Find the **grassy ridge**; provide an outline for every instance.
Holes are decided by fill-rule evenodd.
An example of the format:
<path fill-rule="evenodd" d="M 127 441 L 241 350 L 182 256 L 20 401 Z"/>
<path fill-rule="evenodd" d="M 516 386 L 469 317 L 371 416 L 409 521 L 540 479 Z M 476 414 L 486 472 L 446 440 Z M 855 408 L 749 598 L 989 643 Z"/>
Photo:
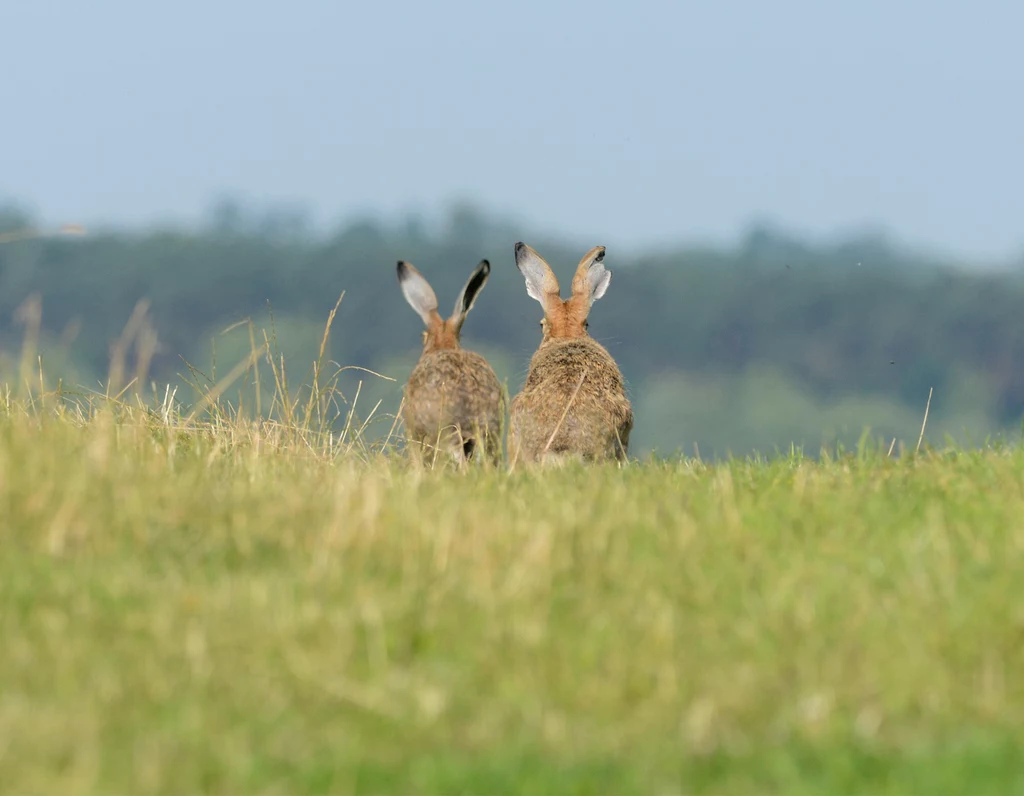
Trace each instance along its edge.
<path fill-rule="evenodd" d="M 1024 787 L 1024 565 L 1024 451 L 994 450 L 890 458 L 869 453 L 820 461 L 733 462 L 712 467 L 690 462 L 535 472 L 417 470 L 387 455 L 342 448 L 279 427 L 223 421 L 179 427 L 138 411 L 26 412 L 11 402 L 0 418 L 0 684 L 0 787 L 3 793 L 440 793 L 1012 793 Z"/>

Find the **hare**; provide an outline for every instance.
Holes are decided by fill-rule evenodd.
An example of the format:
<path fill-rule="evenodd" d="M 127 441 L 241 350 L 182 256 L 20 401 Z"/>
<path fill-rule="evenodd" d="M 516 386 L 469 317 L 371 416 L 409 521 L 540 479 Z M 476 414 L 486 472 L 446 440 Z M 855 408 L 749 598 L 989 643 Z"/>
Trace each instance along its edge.
<path fill-rule="evenodd" d="M 473 272 L 458 297 L 452 317 L 443 320 L 439 314 L 436 295 L 427 280 L 409 262 L 399 261 L 396 266 L 399 284 L 407 301 L 423 320 L 426 327 L 423 337 L 423 351 L 405 386 L 402 418 L 406 426 L 407 438 L 423 451 L 439 447 L 461 464 L 469 460 L 482 447 L 481 457 L 496 465 L 500 460 L 500 438 L 505 406 L 502 388 L 492 368 L 482 355 L 460 348 L 460 330 L 477 296 L 489 277 L 490 263 L 483 259 Z"/>
<path fill-rule="evenodd" d="M 530 462 L 579 458 L 585 461 L 624 460 L 628 453 L 628 442 L 634 419 L 631 405 L 626 396 L 623 376 L 609 352 L 588 334 L 588 315 L 593 302 L 605 295 L 612 274 L 603 264 L 605 247 L 592 248 L 580 261 L 573 280 L 571 297 L 562 301 L 557 279 L 547 263 L 527 244 L 515 243 L 515 264 L 525 279 L 527 294 L 541 303 L 544 313 L 541 344 L 531 359 L 528 376 L 522 390 L 512 401 L 510 406 L 509 451 L 513 461 Z"/>

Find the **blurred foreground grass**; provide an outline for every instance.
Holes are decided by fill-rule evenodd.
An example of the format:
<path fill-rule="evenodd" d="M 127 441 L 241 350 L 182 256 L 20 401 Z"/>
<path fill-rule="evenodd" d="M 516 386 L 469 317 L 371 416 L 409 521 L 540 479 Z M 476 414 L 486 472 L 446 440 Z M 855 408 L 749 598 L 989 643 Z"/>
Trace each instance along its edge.
<path fill-rule="evenodd" d="M 24 411 L 9 401 L 0 416 L 0 788 L 2 794 L 500 794 L 567 793 L 1005 794 L 1024 790 L 1024 453 L 1010 450 L 840 457 L 705 465 L 687 462 L 534 472 L 421 470 L 385 454 L 345 450 L 267 425 L 220 422 L 174 424 L 139 411 Z"/>

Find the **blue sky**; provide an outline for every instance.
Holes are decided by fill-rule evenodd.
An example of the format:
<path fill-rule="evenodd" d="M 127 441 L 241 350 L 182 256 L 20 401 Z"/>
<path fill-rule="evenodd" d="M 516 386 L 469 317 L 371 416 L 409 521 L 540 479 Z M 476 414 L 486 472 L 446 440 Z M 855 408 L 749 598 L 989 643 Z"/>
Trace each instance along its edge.
<path fill-rule="evenodd" d="M 803 235 L 825 236 L 865 227 L 885 227 L 903 241 L 969 257 L 1003 259 L 1023 251 L 1024 127 L 1024 4 L 989 0 L 941 4 L 922 0 L 661 2 L 654 0 L 623 2 L 374 2 L 183 0 L 170 4 L 101 0 L 85 3 L 8 0 L 0 12 L 0 109 L 0 195 L 22 200 L 47 220 L 134 225 L 198 219 L 218 194 L 231 193 L 259 203 L 300 202 L 323 224 L 367 213 L 389 216 L 412 209 L 433 216 L 461 197 L 537 228 L 607 245 L 651 246 L 686 239 L 732 240 L 752 219 L 767 218 Z"/>

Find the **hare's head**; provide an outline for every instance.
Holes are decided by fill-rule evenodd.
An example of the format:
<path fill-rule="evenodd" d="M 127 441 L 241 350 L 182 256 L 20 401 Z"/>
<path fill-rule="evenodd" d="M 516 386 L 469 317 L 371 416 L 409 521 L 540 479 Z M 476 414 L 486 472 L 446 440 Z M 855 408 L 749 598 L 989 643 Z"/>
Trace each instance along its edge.
<path fill-rule="evenodd" d="M 489 277 L 490 265 L 488 260 L 482 260 L 474 271 L 458 296 L 452 316 L 445 320 L 439 315 L 436 295 L 428 282 L 413 265 L 404 261 L 397 262 L 397 271 L 399 283 L 406 300 L 423 320 L 426 327 L 423 336 L 424 353 L 440 350 L 458 349 L 461 329 L 467 315 L 474 303 L 477 296 Z"/>
<path fill-rule="evenodd" d="M 612 273 L 603 264 L 605 250 L 603 246 L 594 247 L 580 261 L 573 279 L 571 296 L 565 300 L 561 298 L 559 284 L 549 265 L 527 244 L 520 242 L 515 244 L 515 257 L 517 267 L 525 279 L 528 294 L 540 303 L 544 312 L 542 345 L 550 340 L 588 337 L 588 316 L 593 302 L 602 297 L 608 288 Z"/>

